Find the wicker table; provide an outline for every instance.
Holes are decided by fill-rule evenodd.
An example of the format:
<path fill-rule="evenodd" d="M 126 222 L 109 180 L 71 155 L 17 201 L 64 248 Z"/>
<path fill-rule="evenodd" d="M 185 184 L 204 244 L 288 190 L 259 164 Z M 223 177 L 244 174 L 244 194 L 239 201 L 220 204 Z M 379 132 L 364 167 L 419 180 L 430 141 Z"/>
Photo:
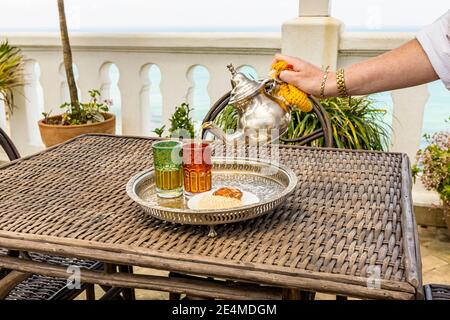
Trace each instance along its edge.
<path fill-rule="evenodd" d="M 254 220 L 219 227 L 217 238 L 207 238 L 208 228 L 166 223 L 149 217 L 126 195 L 125 186 L 131 175 L 152 166 L 151 139 L 100 135 L 86 135 L 29 157 L 20 159 L 0 167 L 0 247 L 35 252 L 100 261 L 113 264 L 148 267 L 184 274 L 263 285 L 257 288 L 243 285 L 239 290 L 229 284 L 196 277 L 163 277 L 85 270 L 81 272 L 82 281 L 117 287 L 131 287 L 222 298 L 274 298 L 269 288 L 290 288 L 364 298 L 414 299 L 423 297 L 417 233 L 411 201 L 411 179 L 408 159 L 405 155 L 394 153 L 348 151 L 287 146 L 280 146 L 281 162 L 295 170 L 299 178 L 297 187 L 286 203 L 273 212 Z M 23 272 L 67 278 L 66 268 L 40 262 L 0 255 L 0 266 Z"/>

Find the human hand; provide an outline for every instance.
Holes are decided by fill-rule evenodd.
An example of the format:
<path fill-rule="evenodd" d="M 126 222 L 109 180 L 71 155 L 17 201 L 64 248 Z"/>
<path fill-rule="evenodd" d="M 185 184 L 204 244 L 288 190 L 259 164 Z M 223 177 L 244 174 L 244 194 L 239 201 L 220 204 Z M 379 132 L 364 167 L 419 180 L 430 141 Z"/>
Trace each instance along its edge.
<path fill-rule="evenodd" d="M 319 97 L 321 84 L 323 79 L 324 71 L 313 65 L 301 59 L 280 54 L 276 54 L 272 63 L 282 60 L 293 66 L 293 71 L 282 71 L 279 76 L 280 80 L 291 84 L 303 91 L 314 96 Z M 335 91 L 337 91 L 335 85 L 333 86 L 335 82 L 335 76 L 334 72 L 329 72 L 324 92 L 325 96 L 331 96 L 336 95 Z"/>

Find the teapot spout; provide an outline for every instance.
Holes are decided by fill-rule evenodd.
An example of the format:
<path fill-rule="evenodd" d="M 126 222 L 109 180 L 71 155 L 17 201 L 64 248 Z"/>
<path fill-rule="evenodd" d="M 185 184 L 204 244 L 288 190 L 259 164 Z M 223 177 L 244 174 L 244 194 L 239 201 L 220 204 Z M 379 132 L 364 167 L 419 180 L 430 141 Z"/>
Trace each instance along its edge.
<path fill-rule="evenodd" d="M 238 130 L 231 134 L 227 133 L 226 133 L 217 125 L 213 122 L 206 122 L 202 125 L 203 133 L 209 132 L 214 135 L 217 139 L 221 140 L 223 143 L 228 144 L 233 143 L 242 138 L 244 136 L 243 135 L 242 131 Z"/>

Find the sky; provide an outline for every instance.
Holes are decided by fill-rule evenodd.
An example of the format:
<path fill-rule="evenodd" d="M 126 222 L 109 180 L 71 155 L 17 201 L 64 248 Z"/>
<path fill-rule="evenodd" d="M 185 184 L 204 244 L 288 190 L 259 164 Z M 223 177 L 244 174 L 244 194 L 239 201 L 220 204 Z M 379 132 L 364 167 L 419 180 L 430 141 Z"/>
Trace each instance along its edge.
<path fill-rule="evenodd" d="M 298 0 L 134 0 L 66 0 L 66 10 L 70 31 L 89 32 L 162 32 L 217 31 L 280 31 L 282 22 L 298 16 Z M 414 31 L 432 22 L 450 8 L 450 0 L 331 0 L 332 15 L 344 22 L 346 30 L 357 31 L 369 30 L 374 31 Z M 0 0 L 0 32 L 35 32 L 58 31 L 58 21 L 56 0 Z"/>

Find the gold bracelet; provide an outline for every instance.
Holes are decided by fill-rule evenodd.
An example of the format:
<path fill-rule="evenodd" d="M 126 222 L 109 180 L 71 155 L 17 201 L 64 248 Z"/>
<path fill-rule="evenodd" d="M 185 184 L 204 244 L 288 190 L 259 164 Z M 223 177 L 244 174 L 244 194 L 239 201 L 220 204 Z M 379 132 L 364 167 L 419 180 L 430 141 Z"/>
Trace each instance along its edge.
<path fill-rule="evenodd" d="M 320 98 L 323 99 L 325 98 L 324 92 L 325 88 L 326 81 L 327 79 L 330 66 L 327 66 L 324 72 L 323 78 L 322 81 L 320 88 Z"/>
<path fill-rule="evenodd" d="M 348 97 L 347 91 L 345 83 L 344 72 L 344 68 L 343 70 L 342 68 L 338 70 L 336 74 L 336 83 L 339 96 L 345 98 L 343 97 Z"/>

